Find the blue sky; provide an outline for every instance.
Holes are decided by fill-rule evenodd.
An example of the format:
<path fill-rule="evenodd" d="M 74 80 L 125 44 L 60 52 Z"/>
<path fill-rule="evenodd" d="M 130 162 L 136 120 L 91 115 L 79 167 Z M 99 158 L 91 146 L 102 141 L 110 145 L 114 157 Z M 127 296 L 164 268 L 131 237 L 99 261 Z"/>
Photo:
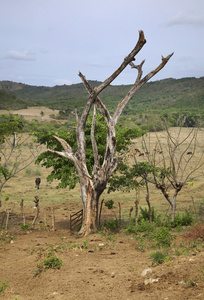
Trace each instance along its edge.
<path fill-rule="evenodd" d="M 78 73 L 79 69 L 89 80 L 104 81 L 120 65 L 124 58 L 134 47 L 138 39 L 138 31 L 143 29 L 147 42 L 140 53 L 136 57 L 136 63 L 140 63 L 144 59 L 146 59 L 143 69 L 144 75 L 156 67 L 161 62 L 161 55 L 166 56 L 174 51 L 174 55 L 165 67 L 151 80 L 158 80 L 167 78 L 198 77 L 204 77 L 204 0 L 198 0 L 93 0 L 0 0 L 0 80 L 8 80 L 33 85 L 52 86 L 66 84 L 72 84 L 81 82 Z M 134 82 L 136 77 L 135 70 L 128 67 L 112 84 L 130 84 Z"/>

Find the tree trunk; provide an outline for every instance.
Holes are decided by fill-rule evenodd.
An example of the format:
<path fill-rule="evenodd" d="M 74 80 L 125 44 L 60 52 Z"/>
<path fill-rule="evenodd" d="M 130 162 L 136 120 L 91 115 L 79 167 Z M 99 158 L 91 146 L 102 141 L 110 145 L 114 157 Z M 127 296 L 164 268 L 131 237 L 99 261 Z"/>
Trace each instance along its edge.
<path fill-rule="evenodd" d="M 176 206 L 176 196 L 174 196 L 172 201 L 170 202 L 172 203 L 171 206 L 171 222 L 173 222 L 175 218 Z"/>
<path fill-rule="evenodd" d="M 81 185 L 81 190 L 83 190 L 82 200 L 83 206 L 83 221 L 81 229 L 79 233 L 86 236 L 90 233 L 95 231 L 96 233 L 99 222 L 99 216 L 98 212 L 99 212 L 98 208 L 99 204 L 99 200 L 100 196 L 104 190 L 105 189 L 105 185 L 99 186 L 94 186 L 92 180 L 89 180 L 87 186 L 86 184 L 86 193 L 84 193 L 85 189 L 85 187 Z"/>
<path fill-rule="evenodd" d="M 93 189 L 90 184 L 88 184 L 87 193 L 86 206 L 85 215 L 84 234 L 85 236 L 89 234 L 91 232 L 95 232 L 97 231 L 98 219 L 98 202 L 96 198 L 96 196 Z"/>
<path fill-rule="evenodd" d="M 149 222 L 152 223 L 152 210 L 151 205 L 149 199 L 149 189 L 147 180 L 145 180 L 147 194 L 146 195 L 146 201 L 148 205 L 149 211 Z"/>

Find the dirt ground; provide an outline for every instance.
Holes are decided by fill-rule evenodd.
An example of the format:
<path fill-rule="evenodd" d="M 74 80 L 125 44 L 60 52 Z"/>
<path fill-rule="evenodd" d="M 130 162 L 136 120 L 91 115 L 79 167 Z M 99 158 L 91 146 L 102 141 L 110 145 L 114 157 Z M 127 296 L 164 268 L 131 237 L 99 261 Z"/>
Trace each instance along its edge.
<path fill-rule="evenodd" d="M 77 234 L 71 234 L 69 228 L 69 214 L 81 208 L 77 203 L 64 205 L 54 207 L 55 221 L 55 230 L 53 231 L 50 225 L 46 230 L 42 227 L 44 215 L 42 210 L 38 219 L 35 230 L 21 230 L 20 224 L 22 224 L 21 214 L 11 214 L 9 222 L 10 230 L 1 232 L 0 247 L 0 284 L 7 283 L 8 287 L 0 295 L 0 299 L 11 300 L 27 300 L 42 299 L 71 300 L 77 299 L 82 300 L 103 299 L 135 299 L 139 300 L 148 299 L 154 300 L 159 299 L 163 300 L 172 299 L 204 299 L 204 251 L 193 250 L 186 255 L 176 256 L 170 263 L 166 263 L 153 267 L 148 255 L 155 250 L 150 249 L 142 252 L 137 247 L 138 241 L 130 235 L 128 236 L 123 232 L 112 235 L 105 233 L 92 234 L 85 238 L 78 237 Z M 50 247 L 58 250 L 55 254 L 63 263 L 61 269 L 48 269 L 35 276 L 38 265 L 45 256 L 45 250 Z M 188 234 L 180 233 L 177 237 L 181 241 L 194 240 L 195 233 Z M 145 277 L 141 275 L 142 271 L 150 267 L 152 272 L 148 271 Z M 51 216 L 48 210 L 47 219 L 47 226 L 51 221 Z M 30 223 L 34 216 L 34 210 L 30 210 Z M 148 279 L 155 279 L 155 282 L 146 284 Z"/>

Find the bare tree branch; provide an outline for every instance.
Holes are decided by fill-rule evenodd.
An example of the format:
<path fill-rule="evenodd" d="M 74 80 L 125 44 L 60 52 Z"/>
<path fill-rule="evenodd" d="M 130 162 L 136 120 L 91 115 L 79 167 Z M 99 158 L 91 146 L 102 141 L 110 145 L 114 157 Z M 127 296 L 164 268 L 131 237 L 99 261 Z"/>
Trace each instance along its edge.
<path fill-rule="evenodd" d="M 129 63 L 135 60 L 135 57 L 137 54 L 142 48 L 146 42 L 146 40 L 144 36 L 144 32 L 143 31 L 139 31 L 139 38 L 137 43 L 133 50 L 131 52 L 124 60 L 120 67 L 108 78 L 98 87 L 94 89 L 97 95 L 113 81 L 126 67 Z"/>
<path fill-rule="evenodd" d="M 107 123 L 108 124 L 109 124 L 111 117 L 109 112 L 104 104 L 99 97 L 98 95 L 95 100 L 95 104 L 96 103 L 98 108 L 104 117 Z M 80 72 L 79 71 L 79 76 L 82 80 L 85 87 L 89 94 L 90 96 L 94 91 L 94 89 L 83 74 Z"/>
<path fill-rule="evenodd" d="M 123 100 L 119 103 L 117 108 L 114 114 L 113 119 L 115 123 L 116 124 L 124 108 L 130 100 L 136 91 L 140 89 L 144 84 L 156 74 L 163 68 L 174 53 L 169 54 L 165 59 L 162 55 L 162 61 L 160 65 L 155 69 L 146 75 L 143 79 L 139 80 L 139 77 L 140 79 L 142 73 L 141 68 L 143 64 L 144 61 L 141 63 L 139 67 L 137 67 L 137 68 L 139 72 L 137 79 L 132 87 Z"/>
<path fill-rule="evenodd" d="M 94 157 L 94 166 L 99 167 L 98 149 L 97 146 L 94 134 L 95 133 L 95 129 L 96 115 L 96 106 L 94 103 L 94 107 L 93 116 L 91 130 L 91 139 L 93 151 Z"/>

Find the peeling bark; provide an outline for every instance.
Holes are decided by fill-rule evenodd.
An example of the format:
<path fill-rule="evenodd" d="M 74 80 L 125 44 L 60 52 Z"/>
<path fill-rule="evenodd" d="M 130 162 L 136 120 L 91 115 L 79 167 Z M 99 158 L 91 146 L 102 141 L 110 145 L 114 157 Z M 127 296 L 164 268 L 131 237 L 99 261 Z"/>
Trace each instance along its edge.
<path fill-rule="evenodd" d="M 100 196 L 106 187 L 108 180 L 123 159 L 123 157 L 116 158 L 116 146 L 117 142 L 115 134 L 115 128 L 119 118 L 123 110 L 137 90 L 138 90 L 151 78 L 163 68 L 173 54 L 173 53 L 166 57 L 167 58 L 162 57 L 162 62 L 157 68 L 149 73 L 142 80 L 142 67 L 144 60 L 138 67 L 133 64 L 135 57 L 142 48 L 146 42 L 143 31 L 140 31 L 138 42 L 131 52 L 125 57 L 122 63 L 116 71 L 101 84 L 97 87 L 93 88 L 81 72 L 79 74 L 89 95 L 89 97 L 80 118 L 76 114 L 77 120 L 77 125 L 76 132 L 78 148 L 75 153 L 67 142 L 57 137 L 56 138 L 61 144 L 64 150 L 62 152 L 49 150 L 53 152 L 69 159 L 74 163 L 78 174 L 81 188 L 81 194 L 84 213 L 83 216 L 83 224 L 80 232 L 85 235 L 97 229 L 98 221 L 98 205 Z M 99 95 L 129 64 L 138 71 L 138 74 L 135 82 L 130 90 L 125 97 L 119 104 L 113 116 L 113 118 L 100 98 Z M 100 165 L 100 159 L 98 154 L 97 145 L 94 136 L 95 124 L 96 108 L 100 111 L 107 123 L 107 127 L 108 129 L 106 143 L 107 145 L 102 165 Z M 92 175 L 89 174 L 86 162 L 85 126 L 92 105 L 94 105 L 94 110 L 91 133 L 91 138 L 94 155 L 94 163 Z"/>

